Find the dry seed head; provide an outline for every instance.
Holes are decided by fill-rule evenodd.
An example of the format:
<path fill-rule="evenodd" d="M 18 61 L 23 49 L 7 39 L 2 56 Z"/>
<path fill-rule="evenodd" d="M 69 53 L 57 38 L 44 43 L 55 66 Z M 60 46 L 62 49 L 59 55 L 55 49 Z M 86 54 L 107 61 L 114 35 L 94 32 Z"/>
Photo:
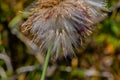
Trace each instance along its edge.
<path fill-rule="evenodd" d="M 74 54 L 74 50 L 77 50 L 82 44 L 85 40 L 87 36 L 91 33 L 91 29 L 92 29 L 89 25 L 93 24 L 97 19 L 98 18 L 103 16 L 103 14 L 102 10 L 106 9 L 105 8 L 105 4 L 104 0 L 38 0 L 37 5 L 35 8 L 36 10 L 23 24 L 21 28 L 23 33 L 31 42 L 31 43 L 35 45 L 39 48 L 40 52 L 46 53 L 46 52 L 51 44 L 52 44 L 51 56 L 56 59 L 60 56 L 66 56 L 71 53 Z"/>

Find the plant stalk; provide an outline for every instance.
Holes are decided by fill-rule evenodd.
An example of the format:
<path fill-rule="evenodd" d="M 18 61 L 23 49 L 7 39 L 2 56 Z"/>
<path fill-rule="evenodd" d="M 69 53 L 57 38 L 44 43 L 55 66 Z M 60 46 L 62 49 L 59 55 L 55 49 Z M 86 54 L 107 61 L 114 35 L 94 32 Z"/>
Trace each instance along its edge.
<path fill-rule="evenodd" d="M 41 76 L 41 80 L 45 80 L 46 73 L 48 65 L 49 59 L 50 59 L 50 55 L 51 47 L 50 47 L 47 52 L 46 58 L 45 61 L 43 68 L 42 75 Z"/>

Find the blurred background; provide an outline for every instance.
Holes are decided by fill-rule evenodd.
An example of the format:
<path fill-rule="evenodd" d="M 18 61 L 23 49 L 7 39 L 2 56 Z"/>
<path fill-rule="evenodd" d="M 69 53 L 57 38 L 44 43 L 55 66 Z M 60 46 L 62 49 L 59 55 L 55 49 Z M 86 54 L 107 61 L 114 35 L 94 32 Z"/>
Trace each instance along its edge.
<path fill-rule="evenodd" d="M 119 8 L 114 10 L 112 14 L 107 18 L 100 23 L 96 25 L 96 29 L 94 30 L 92 35 L 89 37 L 85 46 L 81 47 L 78 53 L 76 53 L 76 57 L 72 58 L 64 58 L 64 57 L 53 62 L 50 61 L 49 66 L 47 73 L 46 80 L 120 80 L 120 6 L 119 4 Z M 35 0 L 0 0 L 0 80 L 39 80 L 41 75 L 42 70 L 42 66 L 44 62 L 44 57 L 40 55 L 36 54 L 39 52 L 36 52 L 29 47 L 25 39 L 22 35 L 17 29 L 27 17 L 29 13 L 23 11 L 27 8 L 25 7 L 29 8 L 33 6 L 34 5 L 28 6 Z M 110 9 L 118 4 L 119 0 L 108 0 L 108 9 Z"/>

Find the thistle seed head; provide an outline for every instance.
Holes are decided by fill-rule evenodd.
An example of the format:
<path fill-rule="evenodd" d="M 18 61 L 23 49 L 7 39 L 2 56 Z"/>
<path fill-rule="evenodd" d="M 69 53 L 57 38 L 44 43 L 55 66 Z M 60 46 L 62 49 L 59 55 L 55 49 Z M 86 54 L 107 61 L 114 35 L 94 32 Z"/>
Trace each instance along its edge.
<path fill-rule="evenodd" d="M 40 52 L 46 53 L 46 52 L 51 44 L 52 45 L 51 56 L 52 56 L 56 59 L 60 56 L 66 56 L 71 53 L 74 54 L 74 50 L 77 50 L 82 44 L 85 40 L 87 36 L 91 33 L 92 27 L 89 26 L 94 23 L 97 19 L 98 18 L 103 16 L 103 14 L 102 10 L 104 10 L 106 5 L 104 0 L 38 0 L 37 5 L 35 8 L 35 12 L 24 22 L 21 28 L 22 31 L 25 36 L 33 43 L 39 48 Z"/>

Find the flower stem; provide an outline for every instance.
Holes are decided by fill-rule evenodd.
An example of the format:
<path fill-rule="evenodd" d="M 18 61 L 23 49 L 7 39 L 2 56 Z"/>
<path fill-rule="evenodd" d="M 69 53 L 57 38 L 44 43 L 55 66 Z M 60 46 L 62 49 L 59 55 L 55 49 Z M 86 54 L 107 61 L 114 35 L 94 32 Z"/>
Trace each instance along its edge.
<path fill-rule="evenodd" d="M 50 46 L 49 49 L 48 49 L 45 61 L 43 68 L 41 79 L 41 80 L 45 80 L 45 77 L 47 69 L 48 63 L 50 58 L 50 54 L 51 48 Z"/>

